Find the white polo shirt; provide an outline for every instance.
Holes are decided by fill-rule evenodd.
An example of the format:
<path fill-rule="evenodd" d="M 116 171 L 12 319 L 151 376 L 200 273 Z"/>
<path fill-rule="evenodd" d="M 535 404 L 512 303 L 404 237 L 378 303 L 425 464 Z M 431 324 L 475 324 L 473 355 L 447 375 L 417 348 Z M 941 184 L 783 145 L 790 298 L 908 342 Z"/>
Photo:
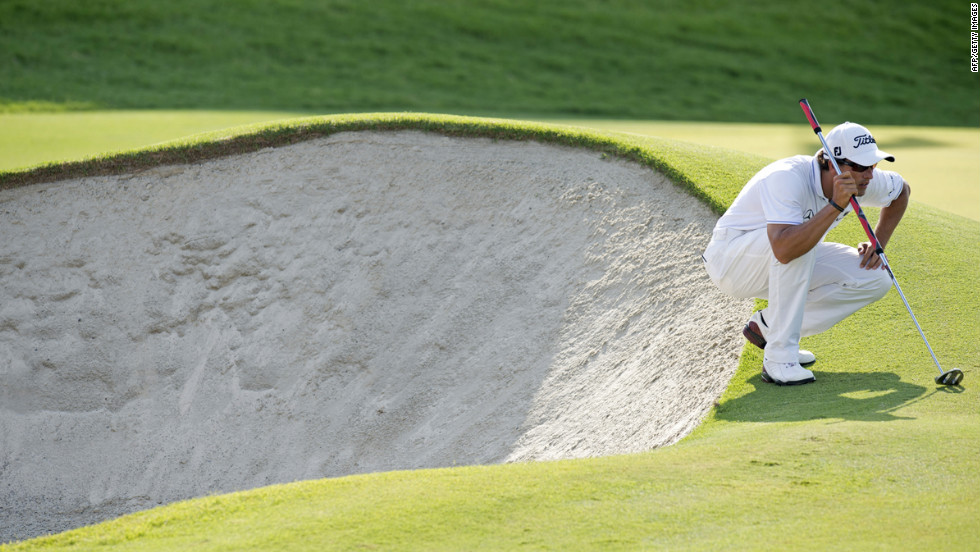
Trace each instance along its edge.
<path fill-rule="evenodd" d="M 762 169 L 746 184 L 727 211 L 717 222 L 715 229 L 726 228 L 743 231 L 749 231 L 765 228 L 767 224 L 782 224 L 799 225 L 813 217 L 816 212 L 828 205 L 829 201 L 823 194 L 820 182 L 820 171 L 816 156 L 798 155 L 774 162 Z M 875 168 L 865 195 L 858 198 L 861 205 L 871 207 L 886 207 L 902 193 L 904 181 L 896 172 Z M 834 228 L 852 209 L 849 203 L 830 228 Z"/>

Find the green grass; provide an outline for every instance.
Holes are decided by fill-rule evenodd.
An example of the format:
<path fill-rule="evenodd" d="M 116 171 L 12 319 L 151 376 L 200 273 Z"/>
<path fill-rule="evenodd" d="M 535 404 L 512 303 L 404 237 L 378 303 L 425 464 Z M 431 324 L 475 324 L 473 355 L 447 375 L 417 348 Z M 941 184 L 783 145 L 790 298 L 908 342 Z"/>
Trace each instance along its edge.
<path fill-rule="evenodd" d="M 113 521 L 94 530 L 78 531 L 36 543 L 40 551 L 57 549 L 57 544 L 73 543 L 76 549 L 207 550 L 562 550 L 693 549 L 824 550 L 969 549 L 977 527 L 969 513 L 976 495 L 960 486 L 955 493 L 948 490 L 950 478 L 969 483 L 975 463 L 952 465 L 941 469 L 912 462 L 899 443 L 915 448 L 971 445 L 968 436 L 950 437 L 939 427 L 885 428 L 879 437 L 865 435 L 879 429 L 867 423 L 809 425 L 778 423 L 745 425 L 696 441 L 691 440 L 658 453 L 577 461 L 387 473 L 270 487 L 252 492 L 187 502 Z M 941 454 L 914 461 L 949 462 Z M 902 485 L 904 492 L 881 492 Z M 886 449 L 878 448 L 886 439 L 894 443 Z"/>
<path fill-rule="evenodd" d="M 969 72 L 968 5 L 954 0 L 919 2 L 825 0 L 821 3 L 775 0 L 741 3 L 712 0 L 547 0 L 543 1 L 389 0 L 260 0 L 178 0 L 155 2 L 148 0 L 6 0 L 0 4 L 0 108 L 10 111 L 68 109 L 184 109 L 315 112 L 418 111 L 517 116 L 566 115 L 665 120 L 798 122 L 800 114 L 794 100 L 807 95 L 825 118 L 857 119 L 874 124 L 972 126 L 980 124 L 977 75 Z"/>
<path fill-rule="evenodd" d="M 58 535 L 2 546 L 0 550 L 267 550 L 674 549 L 697 550 L 976 550 L 980 519 L 980 418 L 976 380 L 980 363 L 980 297 L 975 292 L 980 268 L 980 224 L 917 205 L 908 213 L 889 245 L 889 258 L 934 348 L 947 367 L 959 367 L 967 374 L 962 388 L 945 388 L 932 383 L 935 368 L 895 292 L 803 345 L 819 353 L 815 385 L 781 389 L 759 382 L 759 352 L 747 348 L 731 384 L 705 422 L 689 437 L 674 446 L 642 454 L 583 460 L 371 474 L 277 486 L 178 503 Z M 240 137 L 220 133 L 144 152 L 22 173 L 0 173 L 0 186 L 12 186 L 62 176 L 124 171 L 168 160 L 197 160 L 346 130 L 413 128 L 453 135 L 541 141 L 594 149 L 608 155 L 620 155 L 662 170 L 720 212 L 731 201 L 743 181 L 765 162 L 763 158 L 714 147 L 539 124 L 439 116 L 384 114 L 310 119 L 285 125 L 256 126 Z M 834 231 L 832 238 L 852 244 L 862 238 L 858 225 L 851 219 Z"/>

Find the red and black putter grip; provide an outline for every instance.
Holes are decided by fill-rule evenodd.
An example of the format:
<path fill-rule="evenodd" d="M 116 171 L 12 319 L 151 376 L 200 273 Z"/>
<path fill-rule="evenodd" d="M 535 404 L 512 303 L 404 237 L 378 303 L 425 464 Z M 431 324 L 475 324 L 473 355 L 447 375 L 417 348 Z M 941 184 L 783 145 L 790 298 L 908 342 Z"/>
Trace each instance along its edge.
<path fill-rule="evenodd" d="M 804 98 L 799 101 L 799 103 L 812 127 L 815 133 L 821 133 L 821 128 L 806 98 Z"/>

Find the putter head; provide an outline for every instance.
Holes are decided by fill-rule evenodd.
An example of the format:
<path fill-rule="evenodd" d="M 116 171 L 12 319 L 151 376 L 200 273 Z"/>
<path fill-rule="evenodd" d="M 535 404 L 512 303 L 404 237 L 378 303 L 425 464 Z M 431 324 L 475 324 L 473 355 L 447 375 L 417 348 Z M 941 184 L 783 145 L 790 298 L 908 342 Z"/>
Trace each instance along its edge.
<path fill-rule="evenodd" d="M 935 378 L 936 383 L 949 386 L 954 386 L 959 385 L 963 378 L 963 374 L 961 370 L 957 369 L 952 369 L 945 372 Z"/>

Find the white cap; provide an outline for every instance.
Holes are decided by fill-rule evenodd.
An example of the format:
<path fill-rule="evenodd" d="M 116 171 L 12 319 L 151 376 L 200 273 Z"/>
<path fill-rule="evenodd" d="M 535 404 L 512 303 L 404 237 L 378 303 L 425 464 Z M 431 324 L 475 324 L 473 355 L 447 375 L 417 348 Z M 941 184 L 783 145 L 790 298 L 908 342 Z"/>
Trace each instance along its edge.
<path fill-rule="evenodd" d="M 832 129 L 826 136 L 827 145 L 835 158 L 848 160 L 864 166 L 871 166 L 883 160 L 894 162 L 894 156 L 878 149 L 876 142 L 869 130 L 863 126 L 850 122 L 845 122 Z"/>

